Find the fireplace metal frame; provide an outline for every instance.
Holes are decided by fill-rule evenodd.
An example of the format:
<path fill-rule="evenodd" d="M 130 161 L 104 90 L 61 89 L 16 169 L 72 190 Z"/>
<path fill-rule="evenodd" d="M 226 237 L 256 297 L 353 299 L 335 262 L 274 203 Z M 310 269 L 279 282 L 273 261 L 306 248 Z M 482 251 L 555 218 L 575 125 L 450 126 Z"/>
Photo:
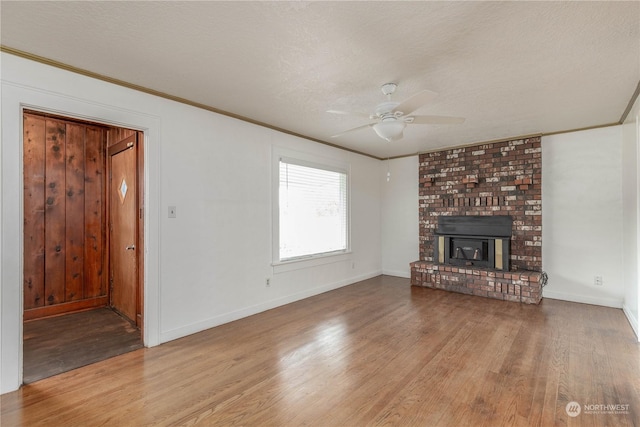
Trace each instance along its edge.
<path fill-rule="evenodd" d="M 434 241 L 434 261 L 441 264 L 480 267 L 502 271 L 510 271 L 510 244 L 513 220 L 511 216 L 439 216 Z M 452 241 L 456 239 L 464 239 L 487 245 L 487 256 L 482 259 L 458 258 L 452 256 Z"/>

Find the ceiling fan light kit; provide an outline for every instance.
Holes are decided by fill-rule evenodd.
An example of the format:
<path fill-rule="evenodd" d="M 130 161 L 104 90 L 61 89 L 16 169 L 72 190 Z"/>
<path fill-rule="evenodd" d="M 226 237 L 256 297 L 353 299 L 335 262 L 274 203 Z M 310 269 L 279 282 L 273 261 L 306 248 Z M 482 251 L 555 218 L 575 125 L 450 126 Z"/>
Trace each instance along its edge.
<path fill-rule="evenodd" d="M 332 136 L 335 138 L 351 132 L 366 128 L 372 127 L 376 134 L 381 138 L 389 142 L 403 138 L 403 132 L 407 124 L 458 124 L 464 122 L 464 118 L 458 117 L 410 115 L 417 109 L 434 99 L 437 95 L 435 92 L 424 90 L 414 95 L 408 99 L 400 103 L 391 101 L 391 97 L 398 85 L 394 83 L 386 83 L 381 86 L 382 93 L 386 96 L 387 100 L 377 105 L 373 114 L 368 115 L 369 119 L 375 120 L 375 122 L 348 130 Z M 326 112 L 334 114 L 361 116 L 367 116 L 361 113 L 356 113 L 334 110 L 330 110 Z"/>
<path fill-rule="evenodd" d="M 403 138 L 403 131 L 407 124 L 403 121 L 393 118 L 384 120 L 383 120 L 373 125 L 373 129 L 379 137 L 389 142 Z"/>

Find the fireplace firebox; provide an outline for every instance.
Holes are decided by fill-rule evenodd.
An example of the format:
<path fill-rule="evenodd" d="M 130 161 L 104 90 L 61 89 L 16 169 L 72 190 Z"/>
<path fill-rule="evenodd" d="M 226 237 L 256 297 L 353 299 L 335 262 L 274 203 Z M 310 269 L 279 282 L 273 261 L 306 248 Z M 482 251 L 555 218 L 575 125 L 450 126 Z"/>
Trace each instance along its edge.
<path fill-rule="evenodd" d="M 510 245 L 513 220 L 511 216 L 500 215 L 498 216 L 440 216 L 434 238 L 434 261 L 440 264 L 481 267 L 491 269 L 509 271 Z"/>

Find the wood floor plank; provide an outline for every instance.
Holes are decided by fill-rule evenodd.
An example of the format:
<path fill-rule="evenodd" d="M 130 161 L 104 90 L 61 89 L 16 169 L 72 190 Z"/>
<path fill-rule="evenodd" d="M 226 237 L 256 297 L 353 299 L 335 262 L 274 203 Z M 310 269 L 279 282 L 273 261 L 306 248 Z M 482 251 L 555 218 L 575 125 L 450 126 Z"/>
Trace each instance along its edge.
<path fill-rule="evenodd" d="M 545 299 L 538 307 L 410 286 L 407 279 L 380 276 L 148 349 L 142 349 L 25 386 L 18 391 L 1 396 L 1 425 L 130 425 L 369 426 L 629 426 L 640 425 L 640 348 L 621 310 Z M 582 414 L 574 418 L 568 416 L 564 406 L 573 399 L 581 404 L 630 404 L 629 412 L 621 414 Z"/>

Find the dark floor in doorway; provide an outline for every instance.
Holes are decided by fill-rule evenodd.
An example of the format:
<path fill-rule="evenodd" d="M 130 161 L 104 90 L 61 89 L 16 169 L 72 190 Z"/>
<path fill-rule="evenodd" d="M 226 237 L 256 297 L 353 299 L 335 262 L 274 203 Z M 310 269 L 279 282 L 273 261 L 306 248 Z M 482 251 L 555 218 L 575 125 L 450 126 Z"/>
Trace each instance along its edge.
<path fill-rule="evenodd" d="M 23 382 L 26 384 L 138 349 L 143 347 L 139 330 L 128 321 L 107 307 L 55 317 L 24 322 L 23 373 Z"/>

